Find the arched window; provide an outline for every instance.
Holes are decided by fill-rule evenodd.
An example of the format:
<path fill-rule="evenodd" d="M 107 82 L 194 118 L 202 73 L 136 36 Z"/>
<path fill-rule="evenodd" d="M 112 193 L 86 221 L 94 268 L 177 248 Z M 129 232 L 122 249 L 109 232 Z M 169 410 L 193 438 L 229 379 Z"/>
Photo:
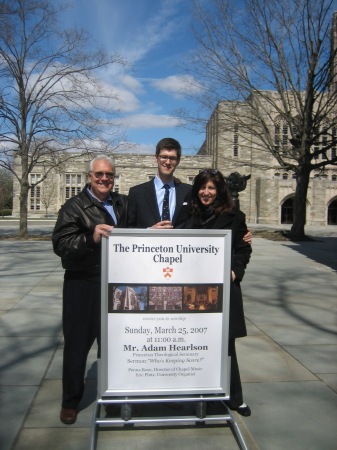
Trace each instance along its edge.
<path fill-rule="evenodd" d="M 289 198 L 282 204 L 281 211 L 281 223 L 284 224 L 292 224 L 293 222 L 293 197 Z"/>

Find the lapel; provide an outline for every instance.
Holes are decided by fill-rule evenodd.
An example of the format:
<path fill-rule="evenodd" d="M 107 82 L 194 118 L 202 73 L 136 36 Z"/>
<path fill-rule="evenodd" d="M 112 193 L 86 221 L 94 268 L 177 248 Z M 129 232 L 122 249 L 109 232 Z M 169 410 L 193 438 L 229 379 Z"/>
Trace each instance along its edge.
<path fill-rule="evenodd" d="M 161 218 L 158 206 L 156 195 L 154 183 L 154 179 L 151 180 L 151 181 L 145 184 L 144 185 L 144 192 L 145 200 L 152 214 L 155 219 L 155 223 L 160 222 Z"/>
<path fill-rule="evenodd" d="M 172 219 L 172 223 L 177 218 L 182 204 L 183 204 L 183 192 L 179 183 L 174 182 L 174 185 L 176 193 L 176 205 Z"/>
<path fill-rule="evenodd" d="M 175 183 L 176 204 L 174 214 L 172 220 L 172 222 L 174 222 L 176 218 L 177 218 L 181 208 L 185 199 L 185 195 L 186 193 L 184 189 L 183 188 L 181 183 Z"/>

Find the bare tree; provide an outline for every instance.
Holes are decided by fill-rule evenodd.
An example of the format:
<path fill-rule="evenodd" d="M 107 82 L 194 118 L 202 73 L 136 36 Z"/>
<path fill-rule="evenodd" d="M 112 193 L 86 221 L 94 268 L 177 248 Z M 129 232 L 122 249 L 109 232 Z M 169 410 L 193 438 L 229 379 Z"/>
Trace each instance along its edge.
<path fill-rule="evenodd" d="M 112 148 L 115 143 L 118 128 L 114 120 L 118 111 L 117 98 L 114 92 L 99 79 L 99 71 L 112 65 L 120 66 L 124 64 L 122 58 L 117 55 L 108 55 L 92 46 L 92 41 L 84 30 L 63 30 L 58 21 L 62 9 L 49 0 L 1 0 L 0 5 L 0 166 L 11 171 L 20 184 L 20 237 L 27 234 L 27 202 L 30 185 L 29 175 L 36 165 L 43 165 L 45 171 L 39 182 L 43 181 L 52 169 L 72 158 L 80 157 L 84 153 L 104 145 Z M 14 162 L 16 160 L 20 161 L 19 168 Z"/>
<path fill-rule="evenodd" d="M 197 40 L 197 48 L 190 63 L 191 72 L 203 90 L 198 99 L 204 110 L 213 110 L 220 99 L 227 102 L 222 117 L 227 127 L 238 125 L 245 135 L 249 133 L 261 152 L 270 152 L 277 164 L 287 170 L 293 171 L 296 179 L 296 187 L 294 199 L 294 220 L 291 232 L 295 237 L 304 237 L 305 229 L 307 193 L 311 171 L 337 164 L 336 147 L 336 110 L 337 91 L 336 62 L 337 30 L 331 34 L 334 1 L 328 0 L 245 0 L 238 2 L 227 0 L 210 0 L 206 7 L 204 2 L 195 2 L 194 34 Z M 280 124 L 286 125 L 290 139 L 279 139 L 278 135 Z M 190 117 L 190 123 L 198 123 L 198 118 Z"/>
<path fill-rule="evenodd" d="M 48 211 L 51 204 L 54 198 L 55 194 L 55 190 L 57 186 L 57 184 L 54 177 L 50 177 L 45 180 L 42 186 L 41 201 L 42 205 L 44 206 L 45 212 L 45 217 L 48 218 Z"/>

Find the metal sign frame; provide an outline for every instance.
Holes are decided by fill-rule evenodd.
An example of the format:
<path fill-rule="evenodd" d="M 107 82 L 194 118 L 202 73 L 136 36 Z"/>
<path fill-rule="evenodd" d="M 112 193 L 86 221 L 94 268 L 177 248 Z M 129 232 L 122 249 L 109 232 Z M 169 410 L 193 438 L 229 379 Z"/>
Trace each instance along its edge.
<path fill-rule="evenodd" d="M 113 229 L 109 238 L 102 241 L 101 355 L 99 377 L 99 397 L 207 394 L 229 394 L 229 378 L 228 335 L 231 245 L 231 230 L 155 230 Z M 153 305 L 149 291 L 163 290 L 174 289 L 181 292 L 181 306 L 163 310 L 163 305 Z M 117 310 L 125 300 L 116 299 L 116 290 L 122 296 L 124 287 L 136 295 L 136 288 L 146 290 L 147 310 L 132 310 L 132 300 L 128 299 L 129 309 Z M 196 305 L 188 303 L 188 292 L 192 292 L 196 304 L 198 286 L 208 291 L 198 296 L 208 297 L 212 291 L 218 292 L 216 311 L 191 309 Z M 179 317 L 188 326 L 177 326 Z M 194 331 L 206 331 L 203 335 L 189 334 Z M 125 333 L 130 330 L 140 332 L 133 335 Z M 192 252 L 186 254 L 181 249 Z M 117 307 L 113 301 L 120 302 Z M 190 336 L 185 339 L 184 332 Z M 206 308 L 213 306 L 206 303 Z M 205 357 L 204 365 L 200 362 Z"/>

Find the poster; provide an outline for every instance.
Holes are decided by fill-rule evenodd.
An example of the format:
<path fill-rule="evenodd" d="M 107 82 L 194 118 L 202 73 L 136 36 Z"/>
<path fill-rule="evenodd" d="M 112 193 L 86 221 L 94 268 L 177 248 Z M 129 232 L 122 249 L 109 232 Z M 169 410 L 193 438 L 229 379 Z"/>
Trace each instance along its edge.
<path fill-rule="evenodd" d="M 102 258 L 102 350 L 101 385 L 102 395 L 150 395 L 217 394 L 224 393 L 227 386 L 228 361 L 227 357 L 230 265 L 230 232 L 223 230 L 193 230 L 121 230 L 115 229 L 105 243 Z"/>

